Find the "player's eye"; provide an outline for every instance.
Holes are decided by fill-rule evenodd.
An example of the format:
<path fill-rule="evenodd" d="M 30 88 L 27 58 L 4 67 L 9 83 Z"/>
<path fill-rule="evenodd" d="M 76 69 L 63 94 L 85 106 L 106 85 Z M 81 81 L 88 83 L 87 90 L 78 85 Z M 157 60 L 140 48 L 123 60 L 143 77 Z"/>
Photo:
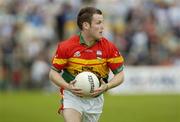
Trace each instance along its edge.
<path fill-rule="evenodd" d="M 102 24 L 104 22 L 100 21 L 97 21 L 96 24 Z"/>

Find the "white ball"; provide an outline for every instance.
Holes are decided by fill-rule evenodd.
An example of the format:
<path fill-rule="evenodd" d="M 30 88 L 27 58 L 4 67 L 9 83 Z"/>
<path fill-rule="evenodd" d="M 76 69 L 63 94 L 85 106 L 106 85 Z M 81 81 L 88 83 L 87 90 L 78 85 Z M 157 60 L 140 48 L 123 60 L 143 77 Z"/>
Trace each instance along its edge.
<path fill-rule="evenodd" d="M 75 82 L 74 86 L 80 89 L 82 89 L 83 92 L 85 96 L 89 96 L 90 94 L 91 93 L 100 86 L 100 84 L 99 80 L 95 74 L 91 72 L 84 71 L 84 72 L 79 73 L 75 78 L 76 82 Z"/>

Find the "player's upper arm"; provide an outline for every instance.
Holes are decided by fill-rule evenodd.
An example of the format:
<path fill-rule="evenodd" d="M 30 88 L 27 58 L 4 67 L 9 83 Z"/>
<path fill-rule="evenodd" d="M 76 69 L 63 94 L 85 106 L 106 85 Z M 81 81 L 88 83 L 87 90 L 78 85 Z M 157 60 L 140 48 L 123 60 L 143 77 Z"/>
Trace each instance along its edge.
<path fill-rule="evenodd" d="M 114 74 L 116 74 L 122 71 L 123 71 L 124 65 L 124 61 L 123 57 L 120 53 L 117 47 L 115 47 L 115 45 L 111 43 L 110 44 L 109 51 L 109 55 L 107 60 L 109 68 L 111 69 Z"/>
<path fill-rule="evenodd" d="M 56 71 L 59 72 L 64 68 L 67 63 L 67 52 L 65 47 L 62 46 L 64 45 L 58 44 L 58 46 L 56 50 L 56 52 L 52 60 L 52 64 L 51 68 Z"/>

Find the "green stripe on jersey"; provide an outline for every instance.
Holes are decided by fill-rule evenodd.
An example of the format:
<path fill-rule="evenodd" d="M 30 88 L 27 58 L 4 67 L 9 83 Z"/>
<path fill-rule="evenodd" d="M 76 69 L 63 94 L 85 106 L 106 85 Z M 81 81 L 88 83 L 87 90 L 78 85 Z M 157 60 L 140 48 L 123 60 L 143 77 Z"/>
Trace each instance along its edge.
<path fill-rule="evenodd" d="M 115 70 L 111 71 L 114 73 L 112 74 L 116 74 L 120 72 L 124 69 L 124 65 L 120 67 Z"/>
<path fill-rule="evenodd" d="M 62 75 L 62 76 L 67 83 L 69 83 L 71 81 L 75 79 L 76 78 L 72 75 L 66 70 L 65 69 Z"/>

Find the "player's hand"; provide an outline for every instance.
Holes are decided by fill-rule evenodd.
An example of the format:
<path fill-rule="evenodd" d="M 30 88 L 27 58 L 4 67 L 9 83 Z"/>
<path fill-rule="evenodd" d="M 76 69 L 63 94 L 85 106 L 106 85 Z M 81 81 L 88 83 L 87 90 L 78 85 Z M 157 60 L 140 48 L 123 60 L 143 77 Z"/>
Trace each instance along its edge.
<path fill-rule="evenodd" d="M 73 93 L 73 94 L 77 96 L 82 97 L 84 96 L 82 90 L 78 88 L 77 89 L 74 85 L 76 81 L 77 80 L 74 80 L 70 82 L 69 85 L 68 90 Z"/>
<path fill-rule="evenodd" d="M 108 85 L 102 80 L 104 79 L 100 79 L 101 85 L 99 88 L 95 89 L 93 93 L 90 94 L 92 95 L 90 96 L 95 97 L 103 93 L 103 92 L 107 91 L 108 87 Z"/>

